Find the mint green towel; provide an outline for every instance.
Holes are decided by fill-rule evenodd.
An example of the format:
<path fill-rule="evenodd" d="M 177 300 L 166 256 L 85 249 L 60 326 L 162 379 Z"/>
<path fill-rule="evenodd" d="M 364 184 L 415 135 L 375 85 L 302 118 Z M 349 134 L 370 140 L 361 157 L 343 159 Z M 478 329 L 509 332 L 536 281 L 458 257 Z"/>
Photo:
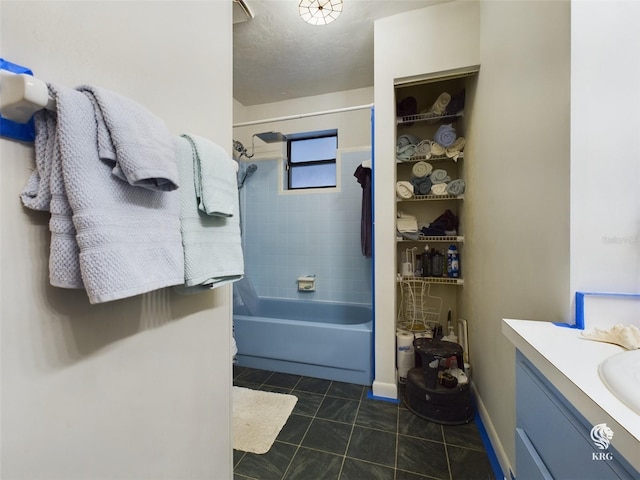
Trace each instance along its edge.
<path fill-rule="evenodd" d="M 177 290 L 181 293 L 196 293 L 201 290 L 214 288 L 241 279 L 244 272 L 243 254 L 241 244 L 237 185 L 233 195 L 228 195 L 226 208 L 229 216 L 222 216 L 213 214 L 209 215 L 199 208 L 200 200 L 197 195 L 195 167 L 196 163 L 194 156 L 196 151 L 193 147 L 193 138 L 197 143 L 197 152 L 202 156 L 218 154 L 217 149 L 224 150 L 209 140 L 191 135 L 185 135 L 176 138 L 178 167 L 180 175 L 180 217 L 182 240 L 184 252 L 184 287 Z M 235 182 L 236 176 L 233 159 L 226 155 L 227 168 L 222 167 L 214 177 L 221 183 Z M 208 158 L 201 158 L 205 164 Z"/>
<path fill-rule="evenodd" d="M 193 164 L 193 181 L 199 209 L 208 215 L 227 217 L 233 216 L 238 194 L 236 171 L 237 162 L 233 161 L 223 148 L 204 138 L 190 134 L 181 135 L 188 140 L 192 148 Z"/>

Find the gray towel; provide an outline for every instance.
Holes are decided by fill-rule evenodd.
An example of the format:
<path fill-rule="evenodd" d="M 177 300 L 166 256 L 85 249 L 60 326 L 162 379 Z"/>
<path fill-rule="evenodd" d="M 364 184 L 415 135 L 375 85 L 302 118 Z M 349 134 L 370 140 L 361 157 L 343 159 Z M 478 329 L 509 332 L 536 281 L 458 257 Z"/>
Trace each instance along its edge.
<path fill-rule="evenodd" d="M 436 169 L 432 171 L 430 175 L 430 179 L 433 184 L 445 183 L 451 180 L 446 171 L 447 170 L 441 169 Z"/>
<path fill-rule="evenodd" d="M 35 132 L 35 154 L 36 168 L 32 173 L 20 196 L 25 207 L 35 210 L 51 212 L 49 227 L 51 233 L 49 265 L 49 280 L 51 285 L 56 287 L 74 289 L 84 288 L 80 270 L 79 255 L 79 249 L 76 239 L 76 232 L 72 219 L 72 211 L 68 201 L 63 177 L 61 154 L 58 141 L 56 114 L 46 110 L 40 110 L 34 114 Z"/>
<path fill-rule="evenodd" d="M 396 159 L 403 162 L 411 159 L 416 153 L 416 145 L 407 145 L 405 146 L 396 148 Z"/>
<path fill-rule="evenodd" d="M 457 135 L 455 130 L 452 125 L 441 125 L 438 129 L 434 135 L 434 140 L 439 144 L 444 147 L 450 147 L 456 141 Z"/>
<path fill-rule="evenodd" d="M 465 184 L 464 180 L 460 179 L 456 179 L 447 184 L 447 193 L 458 196 L 463 194 L 465 190 Z"/>
<path fill-rule="evenodd" d="M 400 148 L 404 147 L 408 145 L 418 145 L 421 141 L 421 139 L 411 134 L 404 134 L 399 136 L 396 143 L 396 148 Z"/>
<path fill-rule="evenodd" d="M 431 192 L 432 182 L 429 176 L 424 177 L 413 177 L 411 183 L 413 184 L 416 195 L 427 195 Z"/>
<path fill-rule="evenodd" d="M 132 185 L 160 191 L 171 191 L 178 188 L 179 178 L 175 155 L 174 141 L 172 136 L 161 119 L 149 112 L 146 108 L 130 99 L 103 88 L 84 85 L 77 88 L 86 94 L 93 104 L 95 119 L 98 130 L 98 147 L 100 158 L 112 166 L 114 175 Z"/>
<path fill-rule="evenodd" d="M 52 285 L 70 288 L 85 287 L 91 303 L 99 303 L 132 296 L 183 282 L 184 269 L 179 214 L 179 193 L 157 191 L 133 186 L 111 174 L 112 166 L 101 160 L 98 151 L 98 135 L 93 104 L 90 98 L 78 91 L 50 85 L 50 90 L 57 102 L 57 122 L 54 128 L 58 146 L 47 153 L 43 161 L 51 162 L 50 179 L 41 178 L 41 182 L 49 181 L 51 196 L 50 206 L 52 239 L 50 251 L 50 276 Z"/>
<path fill-rule="evenodd" d="M 25 207 L 35 210 L 44 211 L 50 211 L 51 193 L 50 179 L 51 177 L 52 157 L 57 150 L 56 123 L 55 114 L 47 110 L 39 110 L 34 115 L 34 124 L 36 132 L 34 143 L 36 167 L 29 178 L 20 196 Z"/>
<path fill-rule="evenodd" d="M 233 215 L 228 217 L 208 215 L 199 209 L 194 180 L 194 152 L 190 139 L 180 137 L 176 139 L 178 163 L 181 183 L 180 194 L 180 218 L 184 257 L 184 288 L 177 289 L 181 293 L 196 293 L 201 290 L 214 288 L 240 279 L 244 273 L 244 266 L 240 235 L 238 193 L 236 189 L 232 206 Z M 196 137 L 201 148 L 200 152 L 216 150 L 211 146 L 203 146 L 208 140 Z M 231 174 L 228 169 L 221 169 L 235 181 L 235 168 Z M 233 160 L 227 156 L 227 160 L 232 166 Z"/>

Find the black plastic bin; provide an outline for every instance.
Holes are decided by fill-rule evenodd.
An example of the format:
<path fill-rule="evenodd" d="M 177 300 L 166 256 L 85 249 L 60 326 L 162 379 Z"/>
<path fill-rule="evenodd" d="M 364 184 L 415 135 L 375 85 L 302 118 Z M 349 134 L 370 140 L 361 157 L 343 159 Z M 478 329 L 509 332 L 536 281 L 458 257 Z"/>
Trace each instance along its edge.
<path fill-rule="evenodd" d="M 404 397 L 404 402 L 408 409 L 418 416 L 433 422 L 450 425 L 469 423 L 475 417 L 471 401 L 469 383 L 458 384 L 453 387 L 446 387 L 438 382 L 438 375 L 446 369 L 440 365 L 442 360 L 455 357 L 458 368 L 464 371 L 463 350 L 459 344 L 451 342 L 435 340 L 427 338 L 419 338 L 414 341 L 414 348 L 421 358 L 421 366 L 412 369 L 408 372 Z"/>

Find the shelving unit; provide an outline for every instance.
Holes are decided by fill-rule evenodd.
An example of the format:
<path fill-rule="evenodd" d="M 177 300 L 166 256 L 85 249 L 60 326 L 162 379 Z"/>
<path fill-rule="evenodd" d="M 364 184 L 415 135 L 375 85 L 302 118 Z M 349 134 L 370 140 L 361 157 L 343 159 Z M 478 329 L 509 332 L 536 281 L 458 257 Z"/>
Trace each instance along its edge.
<path fill-rule="evenodd" d="M 456 234 L 426 235 L 417 232 L 405 235 L 396 233 L 396 257 L 397 261 L 396 296 L 398 308 L 396 328 L 417 332 L 445 325 L 448 311 L 452 313 L 452 318 L 456 318 L 458 288 L 464 285 L 464 256 L 463 247 L 466 240 L 464 233 L 464 191 L 461 195 L 443 194 L 413 194 L 410 199 L 396 194 L 396 218 L 401 213 L 417 219 L 419 229 L 432 223 L 448 210 L 459 219 Z M 396 143 L 402 136 L 433 141 L 436 132 L 441 125 L 452 124 L 457 137 L 465 137 L 465 109 L 454 114 L 437 115 L 426 113 L 420 113 L 396 116 Z M 398 85 L 395 89 L 397 104 L 412 96 L 419 112 L 426 112 L 444 91 L 454 97 L 467 87 L 468 76 L 403 85 Z M 442 155 L 416 154 L 409 156 L 412 151 L 404 151 L 405 155 L 396 159 L 395 181 L 412 181 L 413 168 L 417 162 L 426 162 L 434 169 L 444 169 L 451 180 L 464 179 L 464 163 L 468 160 L 463 150 L 457 154 L 449 151 Z M 413 250 L 419 255 L 425 253 L 425 247 L 443 254 L 444 276 L 422 276 L 419 266 L 421 262 L 416 262 L 416 275 L 406 275 L 406 265 L 403 273 L 402 263 L 406 263 L 405 252 Z M 460 257 L 461 273 L 458 277 L 448 277 L 446 267 L 447 249 L 450 244 L 456 245 Z M 421 321 L 423 326 L 416 325 L 416 320 Z M 438 299 L 434 308 L 433 299 Z M 407 303 L 407 298 L 413 302 Z"/>

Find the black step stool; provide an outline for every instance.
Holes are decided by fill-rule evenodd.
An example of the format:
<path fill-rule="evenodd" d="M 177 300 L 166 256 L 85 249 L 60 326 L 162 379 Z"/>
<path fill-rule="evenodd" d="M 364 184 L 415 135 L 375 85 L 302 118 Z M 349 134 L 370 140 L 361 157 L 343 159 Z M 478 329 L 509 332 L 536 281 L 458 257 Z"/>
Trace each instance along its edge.
<path fill-rule="evenodd" d="M 468 423 L 475 417 L 471 402 L 469 382 L 448 388 L 440 384 L 438 380 L 439 373 L 447 369 L 440 366 L 440 360 L 455 357 L 458 368 L 464 371 L 463 350 L 459 344 L 452 342 L 435 340 L 428 338 L 417 338 L 413 342 L 415 350 L 419 355 L 422 365 L 409 370 L 406 379 L 406 386 L 403 400 L 407 408 L 417 416 L 436 423 L 448 425 L 458 425 Z"/>

